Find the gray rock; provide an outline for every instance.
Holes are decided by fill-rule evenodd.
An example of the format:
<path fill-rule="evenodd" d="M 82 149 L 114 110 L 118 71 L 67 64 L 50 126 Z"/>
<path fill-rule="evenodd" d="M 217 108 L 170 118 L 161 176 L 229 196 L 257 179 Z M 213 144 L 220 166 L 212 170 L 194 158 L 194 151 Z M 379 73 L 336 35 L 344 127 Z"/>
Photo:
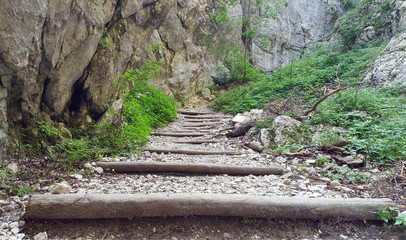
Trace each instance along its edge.
<path fill-rule="evenodd" d="M 34 236 L 34 240 L 48 240 L 48 236 L 47 232 L 42 232 L 40 233 L 39 233 Z"/>
<path fill-rule="evenodd" d="M 275 133 L 275 135 L 274 142 L 280 145 L 284 144 L 289 138 L 289 135 L 294 133 L 296 129 L 300 127 L 302 124 L 301 122 L 288 116 L 280 115 L 275 118 L 272 124 L 273 129 Z"/>
<path fill-rule="evenodd" d="M 4 200 L 8 199 L 9 195 L 8 197 L 8 194 L 7 194 L 1 190 L 0 191 L 0 200 Z"/>
<path fill-rule="evenodd" d="M 94 168 L 93 167 L 91 163 L 88 162 L 84 164 L 84 167 L 90 169 Z"/>
<path fill-rule="evenodd" d="M 228 233 L 227 232 L 223 234 L 223 237 L 227 239 L 231 239 L 233 237 Z"/>
<path fill-rule="evenodd" d="M 103 168 L 99 167 L 96 167 L 95 169 L 94 167 L 94 171 L 98 173 L 98 174 L 102 174 L 103 172 Z"/>
<path fill-rule="evenodd" d="M 260 130 L 260 140 L 261 144 L 265 147 L 269 147 L 270 143 L 269 134 L 269 130 L 265 128 L 264 128 Z"/>
<path fill-rule="evenodd" d="M 393 37 L 386 47 L 381 55 L 377 58 L 373 64 L 372 68 L 367 72 L 364 79 L 369 82 L 375 85 L 380 86 L 392 86 L 399 85 L 405 87 L 406 85 L 406 51 L 403 50 L 406 48 L 406 32 L 404 32 L 394 37 Z"/>
<path fill-rule="evenodd" d="M 207 88 L 203 88 L 201 94 L 203 98 L 203 99 L 208 100 L 210 100 L 211 96 L 211 92 L 210 89 Z"/>
<path fill-rule="evenodd" d="M 18 172 L 19 168 L 17 164 L 15 163 L 11 163 L 7 165 L 7 168 L 13 172 L 15 173 Z"/>
<path fill-rule="evenodd" d="M 8 212 L 14 210 L 16 210 L 14 209 L 16 208 L 11 205 L 7 205 L 5 206 L 1 209 L 5 212 Z"/>
<path fill-rule="evenodd" d="M 291 63 L 293 56 L 297 57 L 301 55 L 301 50 L 310 47 L 314 44 L 328 43 L 332 38 L 333 28 L 338 17 L 344 13 L 344 5 L 338 0 L 320 1 L 316 3 L 315 2 L 299 0 L 291 0 L 288 4 L 281 6 L 277 20 L 271 20 L 263 26 L 256 28 L 259 37 L 254 40 L 252 45 L 252 58 L 255 66 L 270 72 L 278 68 Z M 271 46 L 267 48 L 261 45 L 261 37 L 271 39 Z"/>
<path fill-rule="evenodd" d="M 72 188 L 67 182 L 63 181 L 50 187 L 50 192 L 53 194 L 69 194 L 72 189 Z"/>
<path fill-rule="evenodd" d="M 337 187 L 341 185 L 339 181 L 338 180 L 334 180 L 332 181 L 328 184 L 332 187 Z"/>

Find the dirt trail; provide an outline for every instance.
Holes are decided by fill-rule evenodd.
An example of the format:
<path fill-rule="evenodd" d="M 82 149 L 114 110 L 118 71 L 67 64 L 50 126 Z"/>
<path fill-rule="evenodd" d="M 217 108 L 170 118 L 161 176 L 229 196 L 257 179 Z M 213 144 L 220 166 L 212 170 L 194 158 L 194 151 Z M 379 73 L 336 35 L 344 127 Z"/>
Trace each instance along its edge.
<path fill-rule="evenodd" d="M 157 130 L 152 136 L 144 151 L 130 158 L 106 158 L 102 161 L 113 162 L 132 162 L 221 164 L 231 166 L 242 166 L 261 167 L 278 166 L 285 170 L 284 175 L 247 175 L 168 173 L 140 173 L 128 174 L 108 172 L 96 176 L 71 179 L 67 182 L 73 187 L 71 193 L 125 194 L 178 193 L 243 194 L 261 196 L 298 196 L 314 198 L 322 197 L 337 198 L 347 198 L 353 195 L 354 190 L 347 188 L 336 188 L 329 186 L 328 182 L 311 177 L 311 174 L 299 174 L 290 160 L 264 153 L 259 153 L 245 147 L 240 138 L 228 139 L 225 135 L 233 126 L 231 120 L 232 116 L 214 112 L 209 108 L 193 109 L 196 114 L 181 113 L 175 122 L 164 128 Z M 45 220 L 27 221 L 24 232 L 29 239 L 41 232 L 47 232 L 49 239 L 219 239 L 385 239 L 403 239 L 401 230 L 384 228 L 380 222 L 342 221 L 338 219 L 328 220 L 288 220 L 248 219 L 236 217 L 202 217 L 191 216 L 187 217 L 139 218 L 129 220 Z M 369 197 L 367 193 L 360 193 L 360 197 Z M 205 151 L 207 154 L 197 154 Z"/>

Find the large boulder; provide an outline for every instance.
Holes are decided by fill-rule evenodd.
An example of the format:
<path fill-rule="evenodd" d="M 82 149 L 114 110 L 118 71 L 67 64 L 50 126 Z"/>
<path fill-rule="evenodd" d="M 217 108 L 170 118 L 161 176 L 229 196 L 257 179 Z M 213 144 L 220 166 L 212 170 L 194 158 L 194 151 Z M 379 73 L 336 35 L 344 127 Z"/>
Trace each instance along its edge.
<path fill-rule="evenodd" d="M 291 136 L 295 134 L 302 124 L 301 122 L 288 116 L 281 115 L 276 117 L 272 123 L 272 129 L 274 133 L 275 136 L 273 140 L 278 146 L 280 146 L 287 142 Z"/>

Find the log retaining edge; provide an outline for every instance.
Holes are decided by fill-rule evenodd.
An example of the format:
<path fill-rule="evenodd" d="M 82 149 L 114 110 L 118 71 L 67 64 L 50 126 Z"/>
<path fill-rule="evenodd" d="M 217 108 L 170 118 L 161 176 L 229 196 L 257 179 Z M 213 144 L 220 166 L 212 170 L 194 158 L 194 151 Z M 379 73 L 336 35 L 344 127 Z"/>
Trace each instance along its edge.
<path fill-rule="evenodd" d="M 287 219 L 316 219 L 335 218 L 354 220 L 377 220 L 375 212 L 387 206 L 395 206 L 394 202 L 387 198 L 377 199 L 366 199 L 356 198 L 352 199 L 334 198 L 273 197 L 249 195 L 225 194 L 204 194 L 198 193 L 174 194 L 153 193 L 155 194 L 71 194 L 49 195 L 33 195 L 26 206 L 25 219 L 95 219 L 118 218 L 159 217 L 194 216 L 212 216 Z"/>

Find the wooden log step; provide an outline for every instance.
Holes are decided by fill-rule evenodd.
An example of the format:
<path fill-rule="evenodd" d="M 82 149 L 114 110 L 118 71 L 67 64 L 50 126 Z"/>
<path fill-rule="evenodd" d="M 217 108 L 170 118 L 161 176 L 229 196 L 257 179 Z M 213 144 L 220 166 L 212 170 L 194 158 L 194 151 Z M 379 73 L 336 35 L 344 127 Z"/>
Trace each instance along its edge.
<path fill-rule="evenodd" d="M 214 115 L 200 115 L 202 116 L 198 115 L 186 115 L 184 116 L 183 117 L 183 118 L 188 119 L 230 119 L 232 118 L 225 117 Z"/>
<path fill-rule="evenodd" d="M 208 133 L 212 131 L 205 129 L 192 130 L 194 129 L 184 129 L 183 127 L 183 130 L 175 129 L 177 130 L 169 129 L 164 129 L 168 131 L 166 132 L 153 132 L 156 133 L 170 133 L 179 134 L 183 133 L 188 134 L 192 134 L 196 133 L 199 134 L 204 133 Z"/>
<path fill-rule="evenodd" d="M 183 122 L 192 123 L 201 123 L 210 122 L 208 123 L 217 122 L 221 122 L 221 120 L 219 119 L 187 119 Z"/>
<path fill-rule="evenodd" d="M 217 143 L 224 142 L 224 140 L 185 140 L 183 141 L 173 141 L 173 143 L 190 144 L 195 144 L 212 143 Z"/>
<path fill-rule="evenodd" d="M 177 112 L 181 114 L 188 115 L 207 115 L 212 113 L 204 112 L 191 111 L 185 110 L 178 110 Z"/>
<path fill-rule="evenodd" d="M 198 137 L 205 136 L 205 133 L 167 133 L 153 132 L 155 133 L 151 133 L 151 135 L 156 136 L 164 136 L 181 137 Z"/>
<path fill-rule="evenodd" d="M 207 127 L 211 126 L 209 127 L 215 126 L 220 124 L 218 123 L 202 123 L 198 124 L 186 124 L 179 126 L 182 127 Z"/>
<path fill-rule="evenodd" d="M 158 153 L 158 154 L 162 153 L 167 154 L 171 153 L 176 154 L 199 155 L 241 155 L 241 153 L 233 151 L 211 151 L 199 150 L 195 150 L 175 149 L 147 149 L 146 151 Z"/>
<path fill-rule="evenodd" d="M 215 128 L 212 126 L 205 126 L 203 127 L 182 127 L 183 129 L 188 130 L 195 131 L 200 132 L 198 131 L 211 132 L 208 130 L 213 129 Z"/>
<path fill-rule="evenodd" d="M 375 212 L 388 206 L 396 206 L 394 202 L 387 198 L 377 199 L 347 198 L 314 198 L 292 197 L 277 197 L 229 194 L 204 194 L 194 193 L 176 194 L 154 193 L 152 194 L 69 194 L 47 195 L 33 195 L 26 206 L 26 212 L 24 216 L 27 219 L 97 219 L 126 218 L 130 219 L 140 217 L 164 217 L 187 216 L 213 216 L 259 218 L 288 219 L 316 219 L 337 218 L 349 220 L 377 220 Z"/>
<path fill-rule="evenodd" d="M 137 162 L 99 162 L 96 164 L 104 169 L 113 169 L 117 172 L 137 173 L 154 172 L 169 172 L 188 173 L 211 174 L 245 175 L 269 175 L 273 174 L 278 175 L 282 175 L 284 171 L 279 167 L 258 167 L 240 166 L 236 166 L 220 164 L 205 164 L 183 163 L 154 162 L 145 162 L 141 163 Z"/>

